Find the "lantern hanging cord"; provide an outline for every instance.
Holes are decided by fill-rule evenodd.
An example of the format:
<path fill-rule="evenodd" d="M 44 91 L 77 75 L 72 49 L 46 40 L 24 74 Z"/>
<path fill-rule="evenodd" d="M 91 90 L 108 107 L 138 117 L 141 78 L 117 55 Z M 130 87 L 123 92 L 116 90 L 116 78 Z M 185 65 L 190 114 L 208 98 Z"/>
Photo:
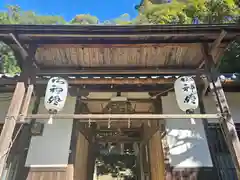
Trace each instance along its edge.
<path fill-rule="evenodd" d="M 192 109 L 188 109 L 187 111 L 186 109 L 186 114 L 194 114 L 194 110 Z M 194 118 L 190 118 L 191 124 L 196 124 L 196 123 Z"/>
<path fill-rule="evenodd" d="M 128 128 L 132 127 L 131 126 L 131 121 L 129 117 L 128 122 Z"/>
<path fill-rule="evenodd" d="M 153 99 L 158 96 L 168 92 L 174 89 L 174 87 L 172 87 L 162 92 L 158 93 L 155 95 L 149 98 L 149 99 Z"/>
<path fill-rule="evenodd" d="M 111 126 L 111 121 L 109 117 L 108 119 L 108 128 L 112 127 Z"/>
<path fill-rule="evenodd" d="M 149 98 L 150 99 L 152 99 L 158 96 L 168 92 L 174 89 L 174 87 L 172 87 L 162 92 L 158 93 L 155 95 Z M 192 75 L 191 77 L 193 77 Z"/>
<path fill-rule="evenodd" d="M 89 118 L 88 122 L 88 126 L 90 129 L 91 125 L 91 118 Z"/>

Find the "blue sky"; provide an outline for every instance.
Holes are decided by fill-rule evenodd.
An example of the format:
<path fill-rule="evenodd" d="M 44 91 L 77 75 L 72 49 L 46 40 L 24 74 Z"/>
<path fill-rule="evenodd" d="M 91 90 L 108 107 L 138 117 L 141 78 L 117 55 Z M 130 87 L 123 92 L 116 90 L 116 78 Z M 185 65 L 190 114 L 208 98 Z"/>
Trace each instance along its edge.
<path fill-rule="evenodd" d="M 139 4 L 140 0 L 0 0 L 0 10 L 4 10 L 5 6 L 8 4 L 14 5 L 16 4 L 20 6 L 24 10 L 32 10 L 39 14 L 44 15 L 59 15 L 63 16 L 66 20 L 70 20 L 77 14 L 89 14 L 97 16 L 101 21 L 118 17 L 122 14 L 128 13 L 132 19 L 137 15 L 137 11 L 134 9 L 135 5 Z"/>

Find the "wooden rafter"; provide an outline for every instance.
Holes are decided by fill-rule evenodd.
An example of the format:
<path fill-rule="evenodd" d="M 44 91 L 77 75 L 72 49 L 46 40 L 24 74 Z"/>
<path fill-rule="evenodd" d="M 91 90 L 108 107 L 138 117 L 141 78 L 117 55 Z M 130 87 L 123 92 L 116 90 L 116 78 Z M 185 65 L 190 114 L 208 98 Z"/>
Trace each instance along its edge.
<path fill-rule="evenodd" d="M 9 45 L 13 51 L 16 57 L 17 56 L 17 61 L 21 61 L 21 67 L 23 70 L 27 68 L 23 66 L 34 66 L 32 67 L 37 68 L 37 64 L 34 55 L 35 57 L 36 49 L 37 51 L 37 46 L 35 45 L 31 45 L 27 47 L 26 48 L 25 44 L 21 44 L 20 39 L 19 40 L 18 35 L 13 35 L 15 34 L 11 33 L 9 35 L 13 40 L 15 43 L 13 44 L 9 44 Z M 21 56 L 21 57 L 19 56 L 20 54 Z"/>
<path fill-rule="evenodd" d="M 29 56 L 27 51 L 25 49 L 21 44 L 16 36 L 12 33 L 9 34 L 11 38 L 12 38 L 19 48 L 20 50 L 20 52 L 24 58 L 24 59 L 28 56 Z"/>
<path fill-rule="evenodd" d="M 226 31 L 222 30 L 217 39 L 215 39 L 215 41 L 211 44 L 210 49 L 209 47 L 207 52 L 206 52 L 204 51 L 206 50 L 202 50 L 203 56 L 203 60 L 199 66 L 199 68 L 202 68 L 205 63 L 206 55 L 206 53 L 208 53 L 210 55 L 214 54 L 213 53 L 218 47 L 219 46 L 226 35 L 227 33 Z"/>
<path fill-rule="evenodd" d="M 208 53 L 211 55 L 213 54 L 213 53 L 218 47 L 219 46 L 226 35 L 228 33 L 226 31 L 222 30 L 219 36 L 211 45 Z"/>

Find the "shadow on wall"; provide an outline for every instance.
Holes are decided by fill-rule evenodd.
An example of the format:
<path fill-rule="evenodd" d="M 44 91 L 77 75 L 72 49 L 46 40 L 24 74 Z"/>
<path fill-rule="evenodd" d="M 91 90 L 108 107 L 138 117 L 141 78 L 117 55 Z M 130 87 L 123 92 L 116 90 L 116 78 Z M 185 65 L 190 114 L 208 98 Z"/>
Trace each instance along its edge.
<path fill-rule="evenodd" d="M 186 168 L 207 167 L 211 167 L 212 165 L 211 159 L 208 146 L 203 127 L 202 120 L 196 120 L 195 123 L 197 124 L 191 124 L 190 120 L 168 120 L 167 135 L 167 139 L 169 147 L 170 159 L 170 165 L 176 168 Z M 174 127 L 170 125 L 174 123 Z M 170 122 L 168 121 L 173 121 L 175 122 Z"/>
<path fill-rule="evenodd" d="M 208 167 L 212 167 L 212 162 L 207 141 L 203 124 L 203 121 L 200 119 L 195 119 L 193 124 L 190 119 L 166 119 L 167 140 L 169 148 L 169 156 L 170 166 L 177 168 L 191 168 Z M 170 93 L 165 97 L 163 99 L 163 114 L 184 114 L 184 112 L 180 110 L 176 102 L 175 93 Z M 194 112 L 199 114 L 199 108 Z"/>

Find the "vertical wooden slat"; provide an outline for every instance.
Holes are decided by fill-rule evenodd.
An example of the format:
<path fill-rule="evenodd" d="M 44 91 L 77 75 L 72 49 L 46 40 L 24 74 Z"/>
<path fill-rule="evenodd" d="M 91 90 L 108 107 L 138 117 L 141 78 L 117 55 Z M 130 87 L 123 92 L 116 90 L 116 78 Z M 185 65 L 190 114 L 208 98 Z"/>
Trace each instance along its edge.
<path fill-rule="evenodd" d="M 8 112 L 5 119 L 5 123 L 2 130 L 0 138 L 0 174 L 1 176 L 7 159 L 6 154 L 11 143 L 12 137 L 16 123 L 22 104 L 25 92 L 25 86 L 23 82 L 18 82 L 15 89 L 11 103 L 9 107 Z"/>
<path fill-rule="evenodd" d="M 52 168 L 54 167 L 48 168 L 30 168 L 29 173 L 26 179 L 27 180 L 72 180 L 73 178 L 73 166 L 71 165 L 67 167 L 57 168 Z"/>

